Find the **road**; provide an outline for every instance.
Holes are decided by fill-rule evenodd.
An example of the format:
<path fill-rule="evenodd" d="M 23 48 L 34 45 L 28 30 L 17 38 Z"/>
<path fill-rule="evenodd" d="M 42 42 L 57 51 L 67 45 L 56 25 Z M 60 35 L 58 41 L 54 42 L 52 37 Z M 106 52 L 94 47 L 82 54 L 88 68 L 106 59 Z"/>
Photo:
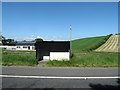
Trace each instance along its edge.
<path fill-rule="evenodd" d="M 8 67 L 2 67 L 2 87 L 5 88 L 90 88 L 105 87 L 109 87 L 116 88 L 118 85 L 119 84 L 118 79 L 118 68 L 87 68 L 69 67 L 24 67 L 19 67 L 12 66 Z"/>

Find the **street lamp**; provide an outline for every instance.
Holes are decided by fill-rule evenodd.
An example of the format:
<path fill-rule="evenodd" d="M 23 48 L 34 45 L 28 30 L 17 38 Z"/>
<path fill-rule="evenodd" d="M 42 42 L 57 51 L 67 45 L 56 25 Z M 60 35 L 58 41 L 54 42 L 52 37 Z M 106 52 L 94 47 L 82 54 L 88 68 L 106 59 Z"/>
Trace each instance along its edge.
<path fill-rule="evenodd" d="M 70 25 L 70 58 L 72 55 L 72 25 Z"/>

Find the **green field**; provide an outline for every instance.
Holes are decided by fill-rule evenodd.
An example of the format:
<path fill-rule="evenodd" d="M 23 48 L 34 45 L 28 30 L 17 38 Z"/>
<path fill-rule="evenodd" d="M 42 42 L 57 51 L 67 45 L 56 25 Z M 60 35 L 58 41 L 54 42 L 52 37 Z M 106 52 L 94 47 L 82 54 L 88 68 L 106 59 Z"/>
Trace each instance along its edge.
<path fill-rule="evenodd" d="M 101 45 L 106 42 L 109 37 L 109 34 L 108 36 L 104 36 L 96 37 L 86 38 L 74 40 L 72 42 L 72 49 L 74 53 L 76 53 L 80 52 L 84 50 L 93 50 L 100 46 Z"/>
<path fill-rule="evenodd" d="M 13 51 L 3 50 L 2 57 L 2 65 L 9 65 L 7 66 L 12 65 L 17 65 L 15 66 L 19 65 L 24 66 L 25 65 L 29 66 L 33 66 L 37 65 L 37 60 L 35 59 L 36 57 L 35 56 L 35 52 L 30 52 L 32 51 L 28 52 L 30 51 Z"/>

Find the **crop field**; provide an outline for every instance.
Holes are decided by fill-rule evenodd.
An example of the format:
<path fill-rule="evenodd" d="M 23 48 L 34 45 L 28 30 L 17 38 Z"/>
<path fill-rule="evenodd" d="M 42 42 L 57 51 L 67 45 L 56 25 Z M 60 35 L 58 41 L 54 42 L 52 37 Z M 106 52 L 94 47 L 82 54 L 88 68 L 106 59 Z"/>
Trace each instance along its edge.
<path fill-rule="evenodd" d="M 120 35 L 112 35 L 106 42 L 106 43 L 101 46 L 94 51 L 98 51 L 111 52 L 120 52 L 119 49 L 120 41 L 119 43 Z"/>
<path fill-rule="evenodd" d="M 93 48 L 93 50 L 100 46 L 102 44 L 106 42 L 109 37 L 109 34 L 108 36 L 104 36 L 94 37 L 86 38 L 74 40 L 72 42 L 72 50 L 74 53 L 78 53 L 84 50 L 92 50 Z"/>

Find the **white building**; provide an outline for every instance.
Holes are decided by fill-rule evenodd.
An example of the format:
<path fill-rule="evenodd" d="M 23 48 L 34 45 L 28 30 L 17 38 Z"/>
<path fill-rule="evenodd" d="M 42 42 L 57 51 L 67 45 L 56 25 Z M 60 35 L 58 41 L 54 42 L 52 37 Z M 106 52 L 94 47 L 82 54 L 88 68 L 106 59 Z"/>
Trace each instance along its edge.
<path fill-rule="evenodd" d="M 0 46 L 0 48 L 3 48 L 7 50 L 35 50 L 35 44 L 34 46 L 35 42 L 29 41 L 24 42 L 22 41 L 17 41 L 15 44 L 15 46 L 10 46 L 6 45 L 4 46 Z"/>
<path fill-rule="evenodd" d="M 35 42 L 29 41 L 24 42 L 20 41 L 19 40 L 16 44 L 16 50 L 35 50 L 35 45 L 34 47 Z"/>

